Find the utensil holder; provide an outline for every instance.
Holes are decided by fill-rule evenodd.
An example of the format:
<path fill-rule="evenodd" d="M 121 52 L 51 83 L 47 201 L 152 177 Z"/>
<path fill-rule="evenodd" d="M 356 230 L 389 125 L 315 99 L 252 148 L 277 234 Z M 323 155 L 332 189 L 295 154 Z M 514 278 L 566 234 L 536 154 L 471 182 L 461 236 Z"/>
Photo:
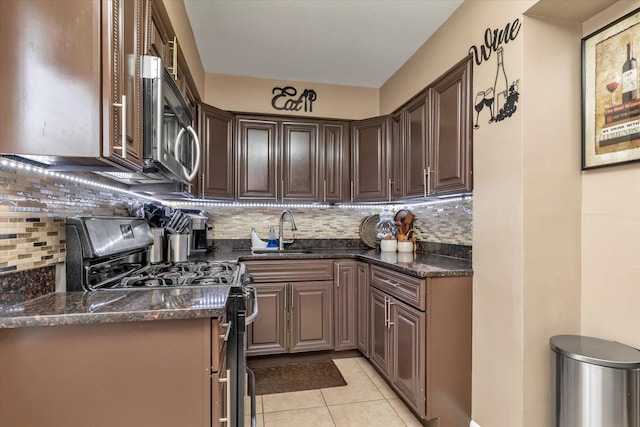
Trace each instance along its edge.
<path fill-rule="evenodd" d="M 188 234 L 168 234 L 168 262 L 184 262 L 188 260 L 188 251 L 189 245 L 188 238 Z"/>

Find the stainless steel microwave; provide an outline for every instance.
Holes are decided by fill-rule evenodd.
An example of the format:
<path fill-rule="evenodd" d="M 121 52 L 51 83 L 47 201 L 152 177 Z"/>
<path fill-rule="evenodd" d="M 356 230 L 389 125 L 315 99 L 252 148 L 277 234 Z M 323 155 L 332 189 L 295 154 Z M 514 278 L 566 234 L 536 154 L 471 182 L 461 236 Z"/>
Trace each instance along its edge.
<path fill-rule="evenodd" d="M 200 145 L 198 136 L 193 127 L 193 118 L 186 103 L 173 78 L 163 64 L 162 60 L 156 56 L 142 55 L 141 60 L 141 69 L 143 88 L 143 172 L 159 173 L 174 181 L 178 181 L 187 184 L 191 182 L 197 173 L 200 165 Z"/>

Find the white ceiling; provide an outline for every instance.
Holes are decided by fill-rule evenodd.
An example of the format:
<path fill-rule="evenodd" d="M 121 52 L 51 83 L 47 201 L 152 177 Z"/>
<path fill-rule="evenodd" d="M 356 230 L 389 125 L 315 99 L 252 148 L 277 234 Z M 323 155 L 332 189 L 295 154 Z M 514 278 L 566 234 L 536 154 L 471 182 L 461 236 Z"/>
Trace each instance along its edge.
<path fill-rule="evenodd" d="M 379 88 L 399 69 L 449 16 L 462 4 L 463 0 L 184 0 L 199 52 L 206 72 L 294 81 L 302 81 Z"/>

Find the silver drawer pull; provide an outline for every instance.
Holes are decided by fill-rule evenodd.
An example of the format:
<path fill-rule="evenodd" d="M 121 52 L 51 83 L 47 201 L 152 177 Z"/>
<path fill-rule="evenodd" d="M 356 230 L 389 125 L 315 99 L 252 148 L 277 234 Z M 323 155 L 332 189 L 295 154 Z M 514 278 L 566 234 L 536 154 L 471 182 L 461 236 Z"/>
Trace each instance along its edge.
<path fill-rule="evenodd" d="M 227 323 L 224 323 L 220 326 L 227 327 L 226 333 L 225 334 L 221 334 L 218 336 L 226 342 L 228 341 L 229 336 L 232 322 L 231 321 Z"/>
<path fill-rule="evenodd" d="M 400 286 L 399 285 L 399 283 L 388 279 L 382 279 L 382 281 L 394 287 Z"/>
<path fill-rule="evenodd" d="M 226 383 L 226 393 L 227 397 L 226 402 L 226 417 L 219 418 L 219 422 L 224 423 L 229 423 L 230 412 L 231 406 L 231 397 L 230 370 L 226 370 L 226 378 L 218 378 L 219 383 Z"/>

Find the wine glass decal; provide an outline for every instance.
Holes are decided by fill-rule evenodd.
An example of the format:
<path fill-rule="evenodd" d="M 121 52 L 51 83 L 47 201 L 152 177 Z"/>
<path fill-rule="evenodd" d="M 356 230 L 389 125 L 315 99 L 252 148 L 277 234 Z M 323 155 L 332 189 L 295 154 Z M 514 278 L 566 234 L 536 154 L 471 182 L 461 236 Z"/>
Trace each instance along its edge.
<path fill-rule="evenodd" d="M 611 96 L 611 106 L 615 106 L 615 97 L 614 93 L 620 84 L 621 80 L 621 76 L 619 72 L 612 72 L 608 77 L 606 81 L 606 87 L 609 92 L 610 92 Z"/>
<path fill-rule="evenodd" d="M 476 95 L 474 103 L 474 108 L 477 113 L 475 125 L 474 123 L 474 129 L 478 129 L 479 128 L 478 121 L 480 112 L 481 112 L 485 105 L 485 91 L 481 91 L 476 94 Z"/>
<path fill-rule="evenodd" d="M 491 87 L 484 91 L 484 104 L 488 107 L 491 114 L 491 118 L 489 122 L 490 123 L 494 122 L 494 117 L 493 110 L 492 106 L 494 102 L 494 89 Z"/>

